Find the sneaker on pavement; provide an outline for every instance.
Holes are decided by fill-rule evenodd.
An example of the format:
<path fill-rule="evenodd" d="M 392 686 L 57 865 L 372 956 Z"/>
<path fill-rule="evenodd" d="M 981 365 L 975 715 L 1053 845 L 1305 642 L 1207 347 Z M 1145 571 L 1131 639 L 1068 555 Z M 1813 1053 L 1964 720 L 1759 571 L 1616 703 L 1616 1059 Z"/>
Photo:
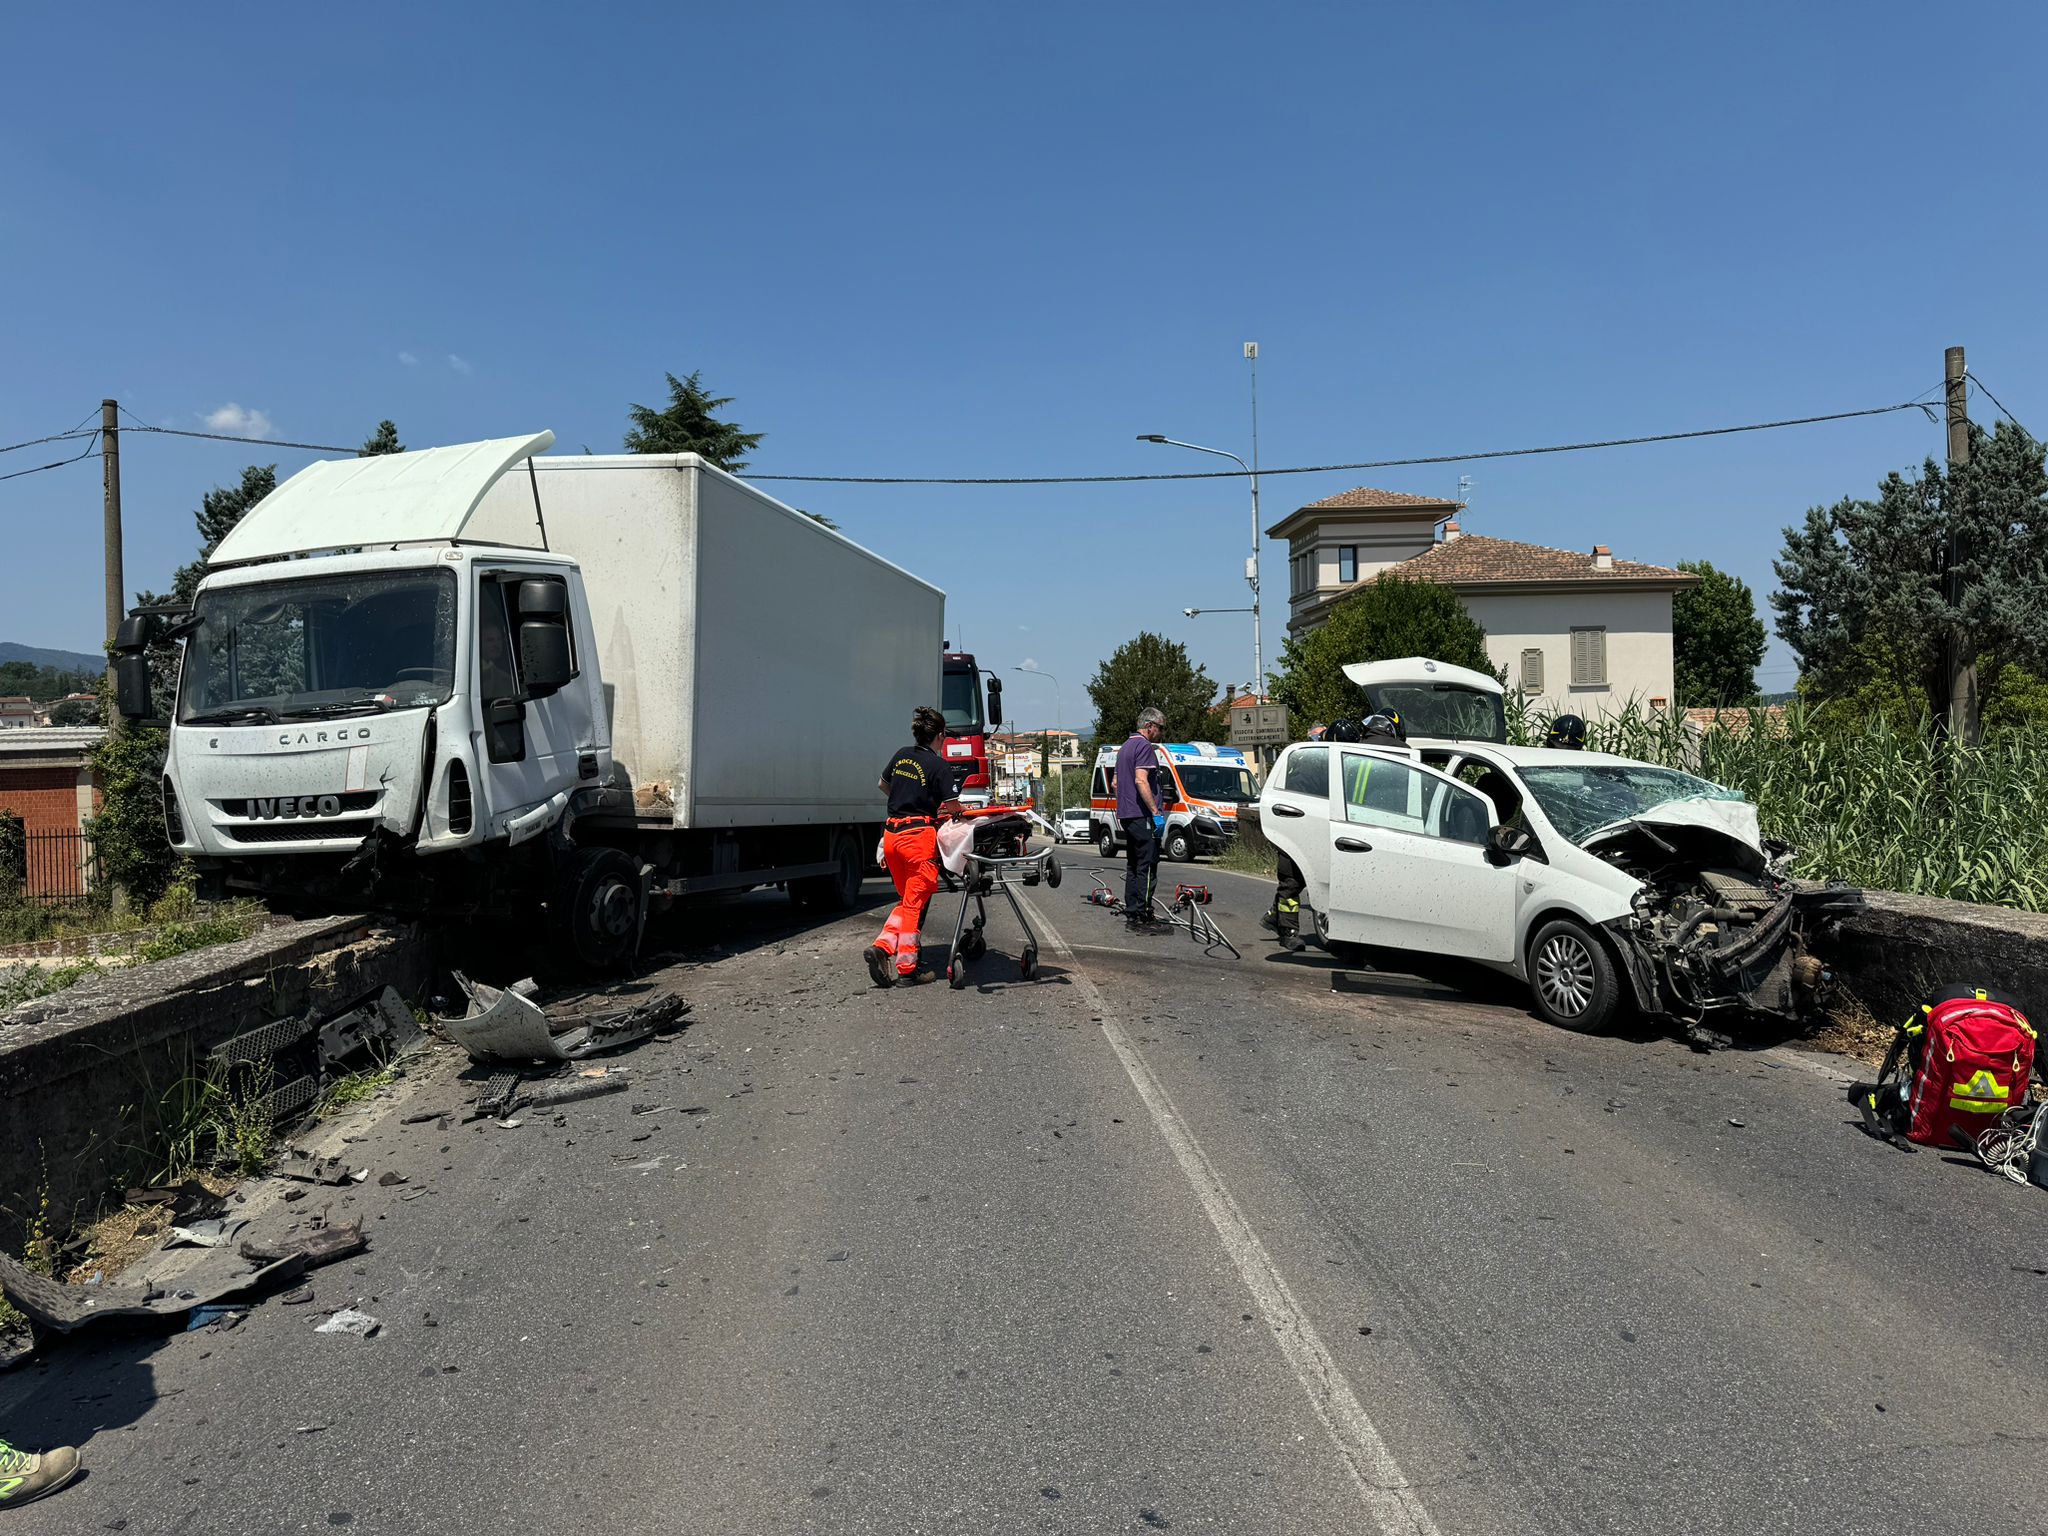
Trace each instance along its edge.
<path fill-rule="evenodd" d="M 1151 918 L 1146 918 L 1127 922 L 1126 931 L 1132 934 L 1148 936 L 1160 936 L 1174 931 L 1173 925 Z"/>
<path fill-rule="evenodd" d="M 77 1451 L 69 1447 L 60 1447 L 38 1454 L 18 1451 L 4 1441 L 0 1441 L 0 1509 L 26 1504 L 60 1489 L 77 1477 L 81 1464 Z"/>
<path fill-rule="evenodd" d="M 877 987 L 886 988 L 894 985 L 893 957 L 878 945 L 868 947 L 866 959 L 871 978 Z"/>

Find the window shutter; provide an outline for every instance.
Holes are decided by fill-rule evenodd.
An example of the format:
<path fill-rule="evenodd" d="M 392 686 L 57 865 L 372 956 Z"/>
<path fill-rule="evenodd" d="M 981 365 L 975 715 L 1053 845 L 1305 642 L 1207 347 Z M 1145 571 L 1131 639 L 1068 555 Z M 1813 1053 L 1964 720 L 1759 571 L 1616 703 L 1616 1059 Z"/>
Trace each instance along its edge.
<path fill-rule="evenodd" d="M 1540 694 L 1544 686 L 1544 652 L 1539 648 L 1527 648 L 1521 652 L 1521 688 L 1527 693 Z"/>
<path fill-rule="evenodd" d="M 1572 650 L 1571 655 L 1572 685 L 1576 687 L 1603 687 L 1606 683 L 1605 652 L 1605 630 L 1599 627 L 1574 628 L 1571 633 Z"/>

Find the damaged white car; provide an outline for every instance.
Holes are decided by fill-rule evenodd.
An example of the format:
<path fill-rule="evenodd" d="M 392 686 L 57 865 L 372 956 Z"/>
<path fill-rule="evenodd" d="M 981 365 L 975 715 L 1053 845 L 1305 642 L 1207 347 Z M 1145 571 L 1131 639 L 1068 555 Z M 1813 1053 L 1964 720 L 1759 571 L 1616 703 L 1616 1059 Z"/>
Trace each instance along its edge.
<path fill-rule="evenodd" d="M 1507 745 L 1501 684 L 1483 673 L 1418 658 L 1346 667 L 1378 710 L 1398 710 L 1408 733 L 1408 746 L 1307 742 L 1285 748 L 1261 788 L 1261 824 L 1269 840 L 1300 867 L 1318 933 L 1333 952 L 1366 945 L 1470 959 L 1528 982 L 1538 1013 L 1554 1024 L 1584 1031 L 1605 1030 L 1628 1000 L 1645 1015 L 1695 1027 L 1712 1010 L 1735 1009 L 1796 1019 L 1813 1009 L 1826 976 L 1810 945 L 1824 926 L 1861 903 L 1853 889 L 1796 887 L 1785 872 L 1790 851 L 1762 842 L 1755 808 L 1735 792 L 1680 771 L 1606 754 Z"/>

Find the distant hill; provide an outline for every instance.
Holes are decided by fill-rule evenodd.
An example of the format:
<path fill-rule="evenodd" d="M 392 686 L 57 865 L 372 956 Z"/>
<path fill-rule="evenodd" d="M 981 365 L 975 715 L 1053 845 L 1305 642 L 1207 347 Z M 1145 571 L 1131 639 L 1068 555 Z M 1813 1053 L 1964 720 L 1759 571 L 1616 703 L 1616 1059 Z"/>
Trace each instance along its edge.
<path fill-rule="evenodd" d="M 35 666 L 96 675 L 106 670 L 106 657 L 101 654 L 35 647 L 12 642 L 0 642 L 0 663 L 25 662 Z"/>

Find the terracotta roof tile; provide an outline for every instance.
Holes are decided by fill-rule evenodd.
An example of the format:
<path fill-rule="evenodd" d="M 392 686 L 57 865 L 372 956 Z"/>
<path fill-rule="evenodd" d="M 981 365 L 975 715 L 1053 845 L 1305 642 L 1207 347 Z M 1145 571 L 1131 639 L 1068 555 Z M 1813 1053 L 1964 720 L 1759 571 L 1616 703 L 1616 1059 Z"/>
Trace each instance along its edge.
<path fill-rule="evenodd" d="M 1300 510 L 1321 509 L 1395 509 L 1402 508 L 1459 510 L 1464 504 L 1459 502 L 1363 487 L 1359 487 L 1309 504 Z"/>
<path fill-rule="evenodd" d="M 1608 568 L 1596 568 L 1591 552 L 1572 551 L 1465 533 L 1456 539 L 1443 541 L 1393 568 L 1403 576 L 1441 582 L 1624 580 L 1667 579 L 1687 587 L 1698 579 L 1674 569 L 1614 558 Z"/>

